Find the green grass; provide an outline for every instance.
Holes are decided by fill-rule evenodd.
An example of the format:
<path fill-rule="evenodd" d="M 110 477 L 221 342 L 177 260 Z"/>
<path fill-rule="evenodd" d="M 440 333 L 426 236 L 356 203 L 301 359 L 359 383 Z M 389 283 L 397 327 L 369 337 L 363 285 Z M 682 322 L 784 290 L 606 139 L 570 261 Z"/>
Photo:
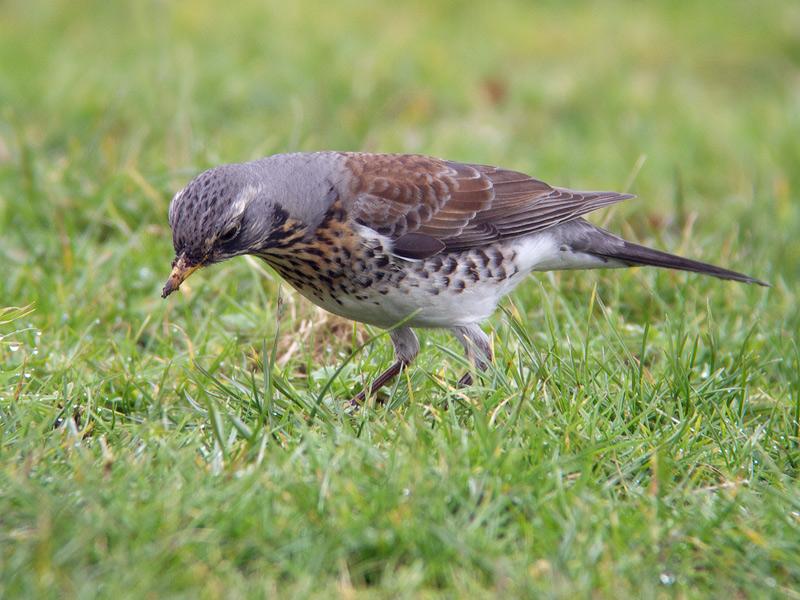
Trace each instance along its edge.
<path fill-rule="evenodd" d="M 382 596 L 800 597 L 800 287 L 800 6 L 791 0 L 631 3 L 283 2 L 7 2 L 0 4 L 0 226 L 0 389 L 0 597 L 103 597 Z M 375 331 L 330 317 L 306 303 L 257 262 L 238 259 L 194 276 L 182 292 L 163 302 L 158 295 L 173 256 L 165 212 L 171 195 L 198 171 L 212 165 L 297 149 L 357 149 L 419 152 L 522 169 L 558 185 L 635 191 L 640 198 L 591 218 L 633 239 L 746 272 L 772 282 L 770 289 L 652 270 L 562 273 L 531 277 L 489 322 L 498 359 L 493 369 L 470 390 L 453 385 L 465 367 L 455 342 L 439 332 L 422 332 L 423 356 L 380 404 L 349 415 L 342 402 L 392 360 L 386 337 L 364 346 L 323 393 L 337 367 Z"/>

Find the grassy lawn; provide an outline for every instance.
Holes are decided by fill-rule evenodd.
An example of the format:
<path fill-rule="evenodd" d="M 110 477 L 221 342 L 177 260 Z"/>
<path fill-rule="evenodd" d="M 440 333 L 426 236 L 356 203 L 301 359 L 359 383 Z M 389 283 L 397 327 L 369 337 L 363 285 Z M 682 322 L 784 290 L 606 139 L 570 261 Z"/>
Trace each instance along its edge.
<path fill-rule="evenodd" d="M 311 597 L 671 597 L 800 597 L 800 8 L 794 0 L 625 3 L 430 2 L 85 2 L 5 0 L 0 12 L 0 597 L 239 597 L 273 595 Z M 454 386 L 465 365 L 456 341 L 439 332 L 422 332 L 422 357 L 378 404 L 349 415 L 343 401 L 392 361 L 389 340 L 378 331 L 329 316 L 303 300 L 258 261 L 238 259 L 196 275 L 167 302 L 158 297 L 173 256 L 165 212 L 173 192 L 204 167 L 286 151 L 318 149 L 418 152 L 524 170 L 557 185 L 634 191 L 640 197 L 590 218 L 644 243 L 746 272 L 773 283 L 770 289 L 654 270 L 558 273 L 530 277 L 487 324 L 498 357 L 493 369 L 471 389 Z"/>

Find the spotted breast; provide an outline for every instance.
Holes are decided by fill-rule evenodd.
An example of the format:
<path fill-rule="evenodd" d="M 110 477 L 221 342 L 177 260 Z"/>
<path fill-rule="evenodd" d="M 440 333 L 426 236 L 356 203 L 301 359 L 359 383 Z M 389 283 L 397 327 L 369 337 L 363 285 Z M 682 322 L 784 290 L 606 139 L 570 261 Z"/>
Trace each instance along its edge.
<path fill-rule="evenodd" d="M 498 299 L 522 280 L 517 251 L 512 245 L 497 243 L 473 250 L 446 252 L 422 259 L 412 259 L 395 255 L 391 238 L 348 220 L 340 202 L 335 202 L 311 236 L 306 223 L 281 216 L 282 224 L 274 229 L 274 235 L 257 255 L 269 264 L 302 295 L 327 310 L 344 317 L 384 327 L 390 326 L 410 317 L 409 325 L 423 327 L 441 327 L 454 322 L 470 323 L 487 317 L 493 310 Z"/>

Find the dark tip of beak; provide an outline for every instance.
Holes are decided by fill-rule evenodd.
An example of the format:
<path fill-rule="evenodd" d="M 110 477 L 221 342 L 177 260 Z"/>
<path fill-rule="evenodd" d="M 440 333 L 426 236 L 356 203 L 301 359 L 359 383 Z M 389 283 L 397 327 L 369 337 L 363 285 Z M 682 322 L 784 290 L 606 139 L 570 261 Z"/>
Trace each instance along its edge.
<path fill-rule="evenodd" d="M 174 283 L 171 277 L 167 282 L 162 291 L 161 295 L 162 299 L 167 298 L 170 294 L 178 289 L 178 285 Z"/>

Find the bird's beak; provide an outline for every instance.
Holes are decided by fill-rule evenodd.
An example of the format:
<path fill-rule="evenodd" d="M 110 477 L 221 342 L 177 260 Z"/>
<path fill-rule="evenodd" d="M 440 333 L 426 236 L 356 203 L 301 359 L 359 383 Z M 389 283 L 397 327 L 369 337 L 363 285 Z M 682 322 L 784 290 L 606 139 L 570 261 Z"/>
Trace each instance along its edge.
<path fill-rule="evenodd" d="M 203 265 L 200 263 L 193 263 L 188 260 L 186 256 L 182 254 L 173 261 L 171 274 L 167 280 L 162 292 L 162 298 L 165 298 L 178 289 L 183 281 L 189 277 L 192 273 Z"/>

